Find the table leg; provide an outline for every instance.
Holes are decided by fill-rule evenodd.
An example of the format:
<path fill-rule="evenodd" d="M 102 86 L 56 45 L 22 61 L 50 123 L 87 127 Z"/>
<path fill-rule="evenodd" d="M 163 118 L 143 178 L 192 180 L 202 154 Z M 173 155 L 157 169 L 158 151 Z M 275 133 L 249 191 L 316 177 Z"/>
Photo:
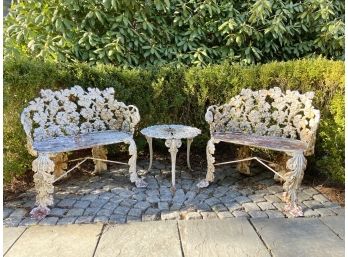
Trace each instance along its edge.
<path fill-rule="evenodd" d="M 146 136 L 146 139 L 148 143 L 149 147 L 150 156 L 150 160 L 148 170 L 150 170 L 152 166 L 153 156 L 153 152 L 152 141 L 152 137 L 150 137 Z"/>
<path fill-rule="evenodd" d="M 180 147 L 182 143 L 180 139 L 168 139 L 165 141 L 165 145 L 169 148 L 170 155 L 171 153 L 172 175 L 172 189 L 175 190 L 175 171 L 176 157 L 178 150 Z"/>
<path fill-rule="evenodd" d="M 188 168 L 192 171 L 192 169 L 190 163 L 190 147 L 193 140 L 193 138 L 188 138 L 187 141 L 187 164 Z"/>

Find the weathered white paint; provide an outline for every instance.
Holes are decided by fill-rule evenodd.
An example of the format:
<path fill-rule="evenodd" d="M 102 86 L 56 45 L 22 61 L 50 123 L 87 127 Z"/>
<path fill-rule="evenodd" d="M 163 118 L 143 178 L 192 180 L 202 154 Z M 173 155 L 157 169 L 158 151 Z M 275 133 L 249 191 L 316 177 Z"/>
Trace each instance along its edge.
<path fill-rule="evenodd" d="M 138 177 L 136 170 L 137 149 L 133 137 L 134 130 L 140 119 L 139 110 L 133 105 L 126 106 L 123 102 L 118 102 L 114 97 L 114 88 L 109 88 L 102 90 L 95 88 L 89 88 L 85 90 L 79 86 L 75 86 L 69 89 L 64 89 L 59 91 L 41 90 L 39 97 L 30 102 L 28 107 L 24 109 L 21 115 L 21 121 L 27 136 L 27 147 L 31 155 L 39 157 L 33 162 L 34 178 L 37 195 L 36 202 L 38 206 L 31 213 L 37 217 L 45 216 L 49 211 L 47 206 L 53 203 L 52 195 L 54 188 L 52 184 L 54 180 L 53 171 L 59 179 L 67 167 L 66 163 L 67 159 L 63 153 L 81 149 L 92 148 L 95 165 L 95 173 L 106 169 L 106 159 L 107 151 L 102 146 L 110 144 L 121 143 L 129 144 L 129 150 L 130 158 L 129 163 L 130 180 L 140 187 L 146 186 L 145 182 Z"/>
<path fill-rule="evenodd" d="M 284 93 L 277 87 L 267 90 L 253 91 L 249 89 L 243 89 L 240 94 L 234 97 L 226 104 L 219 106 L 215 105 L 208 107 L 205 117 L 210 126 L 211 139 L 207 143 L 207 161 L 208 165 L 206 178 L 197 184 L 198 187 L 205 187 L 214 180 L 215 160 L 213 156 L 215 149 L 215 144 L 221 141 L 247 146 L 263 148 L 278 151 L 286 152 L 290 157 L 287 163 L 288 172 L 277 173 L 277 175 L 283 174 L 286 179 L 284 186 L 286 193 L 286 197 L 289 201 L 288 210 L 295 216 L 299 216 L 303 213 L 297 203 L 296 189 L 300 186 L 306 166 L 306 160 L 304 156 L 312 155 L 314 152 L 314 147 L 316 139 L 316 133 L 320 118 L 320 111 L 314 108 L 312 104 L 312 100 L 314 96 L 314 92 L 308 92 L 302 95 L 297 91 L 292 91 L 288 90 Z M 238 155 L 244 159 L 247 158 L 245 148 L 241 147 Z M 248 173 L 249 162 L 238 167 Z M 263 162 L 259 160 L 258 161 L 274 172 L 274 170 Z"/>
<path fill-rule="evenodd" d="M 190 147 L 194 137 L 195 137 L 201 133 L 201 130 L 193 127 L 182 125 L 173 124 L 169 125 L 156 125 L 145 128 L 140 131 L 146 138 L 149 145 L 150 157 L 149 170 L 151 169 L 153 156 L 152 141 L 153 138 L 166 139 L 165 144 L 169 149 L 171 155 L 172 173 L 172 186 L 175 190 L 175 171 L 176 157 L 178 150 L 182 144 L 181 139 L 187 139 L 187 164 L 189 169 L 191 169 L 190 161 L 189 157 L 190 153 Z"/>

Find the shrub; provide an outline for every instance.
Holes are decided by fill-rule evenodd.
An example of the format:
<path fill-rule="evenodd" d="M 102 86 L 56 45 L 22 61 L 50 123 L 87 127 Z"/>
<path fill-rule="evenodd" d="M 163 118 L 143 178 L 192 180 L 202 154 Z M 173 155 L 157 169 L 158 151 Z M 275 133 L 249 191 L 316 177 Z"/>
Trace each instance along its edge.
<path fill-rule="evenodd" d="M 86 87 L 114 87 L 117 99 L 129 104 L 134 104 L 139 107 L 141 118 L 139 129 L 152 124 L 167 123 L 179 123 L 196 126 L 202 129 L 203 135 L 194 140 L 194 149 L 204 150 L 209 134 L 208 126 L 204 119 L 204 115 L 207 107 L 212 104 L 222 104 L 234 95 L 239 93 L 242 88 L 268 88 L 276 86 L 280 86 L 283 90 L 288 89 L 298 90 L 302 92 L 312 90 L 316 92 L 314 105 L 320 109 L 322 117 L 319 130 L 315 158 L 310 163 L 309 167 L 316 171 L 320 171 L 331 176 L 335 181 L 343 182 L 344 174 L 344 104 L 343 100 L 344 88 L 344 63 L 340 61 L 332 61 L 320 58 L 283 62 L 274 62 L 262 65 L 250 66 L 231 65 L 227 63 L 208 66 L 204 68 L 191 67 L 187 69 L 167 66 L 156 69 L 123 69 L 108 65 L 89 66 L 85 64 L 75 63 L 71 64 L 63 63 L 58 64 L 26 59 L 16 59 L 4 61 L 4 153 L 5 157 L 4 178 L 6 182 L 16 175 L 20 175 L 30 168 L 32 158 L 28 154 L 24 146 L 26 141 L 24 132 L 20 123 L 20 113 L 30 100 L 38 96 L 40 89 L 47 88 L 57 89 L 69 87 L 76 84 Z M 137 141 L 140 151 L 145 144 L 143 137 L 137 134 Z"/>
<path fill-rule="evenodd" d="M 130 67 L 167 64 L 188 65 L 205 65 L 209 63 L 217 63 L 227 58 L 232 62 L 251 63 L 265 63 L 272 60 L 288 60 L 322 54 L 329 58 L 344 59 L 344 3 L 340 0 L 309 0 L 299 1 L 269 0 L 241 1 L 223 0 L 219 1 L 193 0 L 189 1 L 177 0 L 151 0 L 147 1 L 139 0 L 83 0 L 44 0 L 40 1 L 25 0 L 12 5 L 9 15 L 5 19 L 4 37 L 5 41 L 5 57 L 12 57 L 26 55 L 43 58 L 47 60 L 72 61 L 81 61 L 94 64 L 99 63 Z"/>

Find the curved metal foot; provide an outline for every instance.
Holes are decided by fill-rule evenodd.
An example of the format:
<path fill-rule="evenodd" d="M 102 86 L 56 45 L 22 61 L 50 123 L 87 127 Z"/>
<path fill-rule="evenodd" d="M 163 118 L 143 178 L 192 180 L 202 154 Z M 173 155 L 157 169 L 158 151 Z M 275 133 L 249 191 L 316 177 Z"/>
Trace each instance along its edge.
<path fill-rule="evenodd" d="M 296 204 L 293 204 L 290 202 L 286 204 L 284 208 L 284 211 L 289 213 L 291 216 L 296 217 L 300 217 L 304 216 L 301 206 L 300 206 Z"/>
<path fill-rule="evenodd" d="M 30 213 L 36 218 L 42 218 L 48 214 L 50 209 L 46 206 L 53 205 L 53 198 L 54 188 L 53 184 L 54 178 L 53 171 L 54 173 L 54 163 L 49 157 L 49 153 L 39 153 L 38 158 L 34 160 L 32 164 L 32 168 L 35 173 L 33 177 L 34 178 L 36 193 L 36 203 L 38 207 L 34 208 Z"/>
<path fill-rule="evenodd" d="M 199 183 L 198 182 L 196 186 L 199 188 L 204 188 L 209 186 L 209 182 L 205 179 L 202 179 Z"/>
<path fill-rule="evenodd" d="M 129 165 L 130 181 L 133 183 L 135 183 L 136 187 L 146 187 L 147 185 L 147 183 L 140 178 L 139 178 L 137 173 L 136 170 L 137 152 L 136 144 L 135 143 L 133 139 L 128 139 L 128 140 L 124 142 L 127 144 L 129 144 L 129 155 L 131 156 L 128 163 Z"/>
<path fill-rule="evenodd" d="M 43 207 L 39 206 L 37 207 L 32 209 L 30 213 L 31 217 L 36 219 L 39 220 L 43 219 L 44 218 L 50 213 L 50 209 L 47 207 Z"/>
<path fill-rule="evenodd" d="M 286 162 L 287 167 L 290 171 L 285 174 L 285 182 L 283 186 L 285 190 L 284 197 L 286 202 L 288 202 L 284 210 L 288 212 L 295 217 L 303 216 L 302 208 L 296 203 L 298 202 L 297 195 L 297 191 L 300 186 L 302 180 L 304 175 L 304 171 L 306 167 L 307 162 L 302 152 L 296 152 L 294 153 L 287 153 L 292 157 Z"/>
<path fill-rule="evenodd" d="M 216 139 L 212 138 L 208 141 L 206 148 L 207 166 L 206 182 L 207 181 L 212 182 L 214 181 L 214 177 L 215 167 L 214 168 L 215 159 L 213 155 L 214 155 L 215 151 L 215 144 L 219 143 L 219 140 L 214 140 Z"/>
<path fill-rule="evenodd" d="M 176 188 L 175 185 L 173 186 L 171 186 L 170 191 L 174 194 L 176 192 Z"/>
<path fill-rule="evenodd" d="M 139 188 L 146 188 L 148 184 L 148 183 L 144 181 L 144 180 L 139 178 L 139 180 L 138 178 L 135 182 L 136 187 Z"/>

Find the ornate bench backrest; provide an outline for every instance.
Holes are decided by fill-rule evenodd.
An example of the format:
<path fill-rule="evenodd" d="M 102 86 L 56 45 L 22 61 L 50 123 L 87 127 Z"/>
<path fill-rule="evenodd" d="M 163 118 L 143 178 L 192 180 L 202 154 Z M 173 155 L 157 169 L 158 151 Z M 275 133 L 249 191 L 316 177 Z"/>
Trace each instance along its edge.
<path fill-rule="evenodd" d="M 243 89 L 240 94 L 234 97 L 226 104 L 219 106 L 210 106 L 207 110 L 205 117 L 206 121 L 210 124 L 210 130 L 211 134 L 215 132 L 237 132 L 267 136 L 285 137 L 295 139 L 299 139 L 308 145 L 305 155 L 310 155 L 314 153 L 314 147 L 317 130 L 320 118 L 320 111 L 313 108 L 312 101 L 314 94 L 312 91 L 301 95 L 298 91 L 292 91 L 288 90 L 284 93 L 277 87 L 267 90 L 253 91 L 249 89 Z"/>
<path fill-rule="evenodd" d="M 79 86 L 75 86 L 69 89 L 64 89 L 59 91 L 45 90 L 41 90 L 39 97 L 30 102 L 28 107 L 24 109 L 21 115 L 21 120 L 28 139 L 29 149 L 33 141 L 40 141 L 51 138 L 62 136 L 69 136 L 107 130 L 114 130 L 134 133 L 135 126 L 140 120 L 138 108 L 132 105 L 126 106 L 123 102 L 119 102 L 114 99 L 114 88 L 108 88 L 100 91 L 98 88 L 89 88 L 85 90 Z"/>

